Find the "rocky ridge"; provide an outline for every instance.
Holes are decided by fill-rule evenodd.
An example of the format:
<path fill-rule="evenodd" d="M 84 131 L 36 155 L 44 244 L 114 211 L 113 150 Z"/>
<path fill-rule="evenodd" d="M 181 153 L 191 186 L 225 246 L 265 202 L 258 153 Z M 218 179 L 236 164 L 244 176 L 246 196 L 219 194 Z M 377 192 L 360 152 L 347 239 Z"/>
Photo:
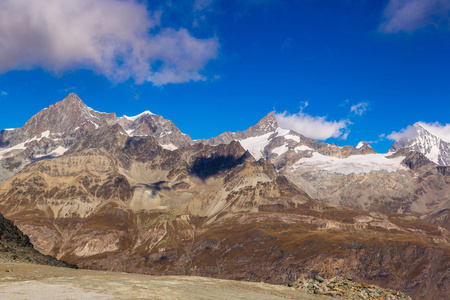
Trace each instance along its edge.
<path fill-rule="evenodd" d="M 291 161 L 295 161 L 305 157 L 312 157 L 313 153 L 318 153 L 322 155 L 340 158 L 345 158 L 354 155 L 360 155 L 376 153 L 367 143 L 363 143 L 358 147 L 348 146 L 340 147 L 322 142 L 318 142 L 306 137 L 299 133 L 279 127 L 274 112 L 271 112 L 255 125 L 250 127 L 246 131 L 226 132 L 216 137 L 197 141 L 200 143 L 215 145 L 237 141 L 257 159 L 264 158 L 278 165 L 285 165 Z"/>
<path fill-rule="evenodd" d="M 450 165 L 450 143 L 444 140 L 438 136 L 425 129 L 424 126 L 419 123 L 415 123 L 413 126 L 415 133 L 411 136 L 402 138 L 394 143 L 391 147 L 389 151 L 392 152 L 397 152 L 403 148 L 407 148 L 418 152 L 426 156 L 430 160 L 437 164 L 442 165 Z"/>
<path fill-rule="evenodd" d="M 96 111 L 85 105 L 78 95 L 71 93 L 63 100 L 42 110 L 35 115 L 20 128 L 0 130 L 0 182 L 10 177 L 30 162 L 56 157 L 62 154 L 76 142 L 99 128 L 113 124 L 120 124 L 129 136 L 147 135 L 155 137 L 162 146 L 172 150 L 192 143 L 192 139 L 187 135 L 182 133 L 172 122 L 150 112 L 146 112 L 134 117 L 123 116 L 119 118 L 113 113 L 104 113 Z"/>

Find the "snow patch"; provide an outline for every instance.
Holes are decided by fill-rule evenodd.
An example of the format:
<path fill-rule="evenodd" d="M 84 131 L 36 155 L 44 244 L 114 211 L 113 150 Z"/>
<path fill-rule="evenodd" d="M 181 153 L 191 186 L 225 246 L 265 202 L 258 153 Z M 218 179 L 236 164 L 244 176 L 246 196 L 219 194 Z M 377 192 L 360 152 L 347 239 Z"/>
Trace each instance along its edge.
<path fill-rule="evenodd" d="M 2 150 L 0 150 L 0 159 L 2 159 L 3 158 L 5 154 L 7 154 L 12 151 L 15 150 L 23 150 L 27 148 L 24 145 L 30 141 L 26 141 L 26 142 L 21 143 L 12 147 Z"/>
<path fill-rule="evenodd" d="M 59 147 L 52 151 L 52 152 L 48 154 L 38 155 L 34 157 L 36 158 L 40 158 L 46 156 L 51 156 L 55 157 L 63 155 L 68 149 L 61 146 L 59 146 Z"/>
<path fill-rule="evenodd" d="M 289 139 L 293 140 L 297 142 L 300 142 L 300 137 L 298 136 L 293 135 L 289 134 L 284 136 L 285 139 Z"/>
<path fill-rule="evenodd" d="M 39 138 L 35 137 L 32 138 L 27 140 L 24 142 L 8 148 L 1 150 L 0 151 L 0 158 L 1 160 L 4 156 L 5 155 L 14 150 L 22 150 L 26 149 L 25 145 L 30 142 L 35 141 L 39 141 L 43 138 L 45 137 L 48 138 L 50 133 L 50 131 L 48 130 L 41 133 Z"/>
<path fill-rule="evenodd" d="M 122 117 L 125 118 L 131 121 L 134 121 L 145 115 L 154 115 L 154 114 L 147 110 L 135 116 L 129 117 L 125 115 Z"/>
<path fill-rule="evenodd" d="M 43 137 L 48 138 L 50 133 L 50 132 L 48 129 L 46 132 L 45 130 L 42 134 L 41 132 L 41 138 L 45 138 Z"/>
<path fill-rule="evenodd" d="M 274 133 L 272 132 L 262 135 L 263 136 L 252 137 L 239 141 L 242 146 L 244 149 L 249 151 L 256 160 L 258 160 L 262 157 L 262 153 L 265 147 L 268 145 L 270 136 Z"/>
<path fill-rule="evenodd" d="M 294 151 L 298 153 L 300 151 L 312 151 L 313 149 L 305 145 L 301 145 L 296 147 L 295 146 Z"/>
<path fill-rule="evenodd" d="M 169 135 L 173 132 L 172 131 L 168 131 L 166 132 L 162 132 L 160 135 L 160 137 L 167 136 L 165 135 Z"/>
<path fill-rule="evenodd" d="M 369 173 L 373 171 L 379 171 L 396 172 L 400 167 L 401 161 L 406 157 L 386 158 L 386 154 L 353 155 L 347 158 L 340 159 L 335 157 L 327 156 L 315 152 L 312 157 L 304 158 L 301 159 L 293 165 L 294 170 L 304 166 L 314 166 L 319 170 L 324 170 L 330 173 L 344 174 L 345 175 L 354 174 Z"/>
<path fill-rule="evenodd" d="M 356 147 L 358 149 L 359 149 L 363 147 L 365 143 L 362 141 L 358 143 Z"/>
<path fill-rule="evenodd" d="M 279 157 L 280 156 L 289 150 L 287 146 L 288 145 L 283 145 L 273 149 L 272 152 L 272 153 L 276 153 Z"/>
<path fill-rule="evenodd" d="M 171 143 L 167 144 L 161 144 L 161 148 L 162 147 L 165 149 L 172 151 L 178 149 L 178 147 Z"/>
<path fill-rule="evenodd" d="M 105 112 L 100 112 L 91 108 L 92 107 L 86 106 L 87 109 L 96 113 L 103 114 L 109 114 Z"/>
<path fill-rule="evenodd" d="M 278 127 L 275 131 L 278 135 L 276 136 L 284 136 L 288 134 L 289 134 L 290 130 L 286 129 L 285 129 Z"/>

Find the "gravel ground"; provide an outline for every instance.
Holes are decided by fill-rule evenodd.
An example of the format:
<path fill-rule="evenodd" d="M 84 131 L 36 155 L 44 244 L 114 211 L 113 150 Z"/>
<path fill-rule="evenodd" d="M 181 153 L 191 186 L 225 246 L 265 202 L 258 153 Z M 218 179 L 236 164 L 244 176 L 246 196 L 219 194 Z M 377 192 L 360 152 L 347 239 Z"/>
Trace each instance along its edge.
<path fill-rule="evenodd" d="M 331 297 L 320 297 L 301 292 L 289 287 L 259 283 L 242 282 L 189 276 L 151 276 L 127 273 L 68 269 L 30 264 L 0 261 L 0 299 L 44 299 L 48 300 L 55 299 L 173 299 L 254 299 L 262 300 L 269 299 L 328 299 Z"/>

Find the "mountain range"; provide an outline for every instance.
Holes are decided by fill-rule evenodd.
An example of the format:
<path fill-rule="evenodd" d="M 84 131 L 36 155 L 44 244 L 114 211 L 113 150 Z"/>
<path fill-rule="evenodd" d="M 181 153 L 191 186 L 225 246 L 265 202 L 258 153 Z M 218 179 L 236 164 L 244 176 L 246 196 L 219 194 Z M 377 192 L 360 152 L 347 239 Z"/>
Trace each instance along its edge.
<path fill-rule="evenodd" d="M 312 140 L 299 133 L 279 127 L 275 115 L 270 113 L 255 125 L 242 132 L 226 132 L 214 138 L 194 141 L 168 120 L 147 111 L 135 117 L 118 117 L 113 113 L 100 113 L 86 106 L 77 95 L 71 94 L 63 100 L 39 112 L 20 128 L 0 131 L 0 211 L 28 235 L 38 251 L 86 268 L 158 274 L 186 274 L 284 284 L 321 273 L 324 277 L 349 276 L 385 287 L 399 289 L 415 297 L 426 299 L 445 298 L 449 294 L 450 238 L 450 167 L 446 166 L 449 153 L 444 140 L 417 126 L 418 135 L 396 142 L 387 154 L 376 153 L 367 143 L 342 147 Z"/>

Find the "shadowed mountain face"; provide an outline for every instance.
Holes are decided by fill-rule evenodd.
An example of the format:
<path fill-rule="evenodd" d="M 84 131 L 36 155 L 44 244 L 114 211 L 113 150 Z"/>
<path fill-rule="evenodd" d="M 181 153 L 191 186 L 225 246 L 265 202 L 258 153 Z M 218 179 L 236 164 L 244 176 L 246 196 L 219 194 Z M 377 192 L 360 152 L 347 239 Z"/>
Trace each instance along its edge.
<path fill-rule="evenodd" d="M 76 268 L 76 265 L 71 265 L 63 261 L 59 261 L 48 255 L 44 255 L 34 249 L 33 245 L 32 245 L 28 236 L 23 234 L 13 223 L 13 222 L 7 219 L 0 213 L 0 259 L 2 260 L 20 262 L 30 262 L 38 264 L 62 267 Z"/>
<path fill-rule="evenodd" d="M 130 137 L 122 127 L 116 124 L 99 129 L 73 145 L 64 155 L 50 160 L 43 160 L 27 165 L 20 172 L 0 185 L 0 210 L 15 222 L 28 235 L 39 251 L 87 268 L 157 274 L 187 274 L 276 283 L 288 283 L 299 278 L 322 274 L 327 277 L 338 276 L 351 276 L 356 279 L 402 290 L 414 296 L 432 299 L 448 293 L 449 253 L 449 238 L 447 230 L 426 223 L 415 217 L 398 214 L 368 213 L 314 200 L 264 160 L 257 161 L 237 142 L 212 146 L 199 143 L 172 151 L 163 148 L 155 137 Z"/>

